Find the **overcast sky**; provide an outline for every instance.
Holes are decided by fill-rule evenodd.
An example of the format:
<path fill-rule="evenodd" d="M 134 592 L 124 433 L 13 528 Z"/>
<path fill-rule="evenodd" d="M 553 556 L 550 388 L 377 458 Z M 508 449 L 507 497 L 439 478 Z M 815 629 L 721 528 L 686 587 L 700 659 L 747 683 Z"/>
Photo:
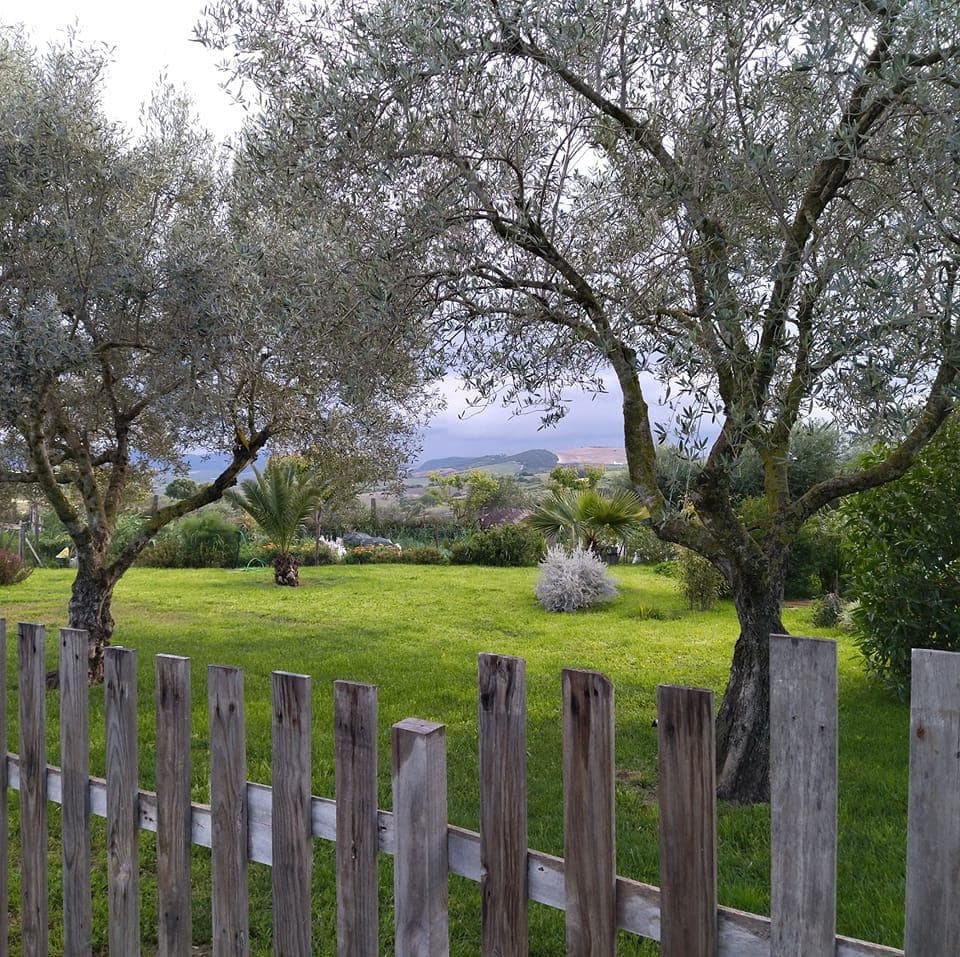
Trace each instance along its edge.
<path fill-rule="evenodd" d="M 193 29 L 201 14 L 204 0 L 165 0 L 161 3 L 120 2 L 113 0 L 30 0 L 17 3 L 1 0 L 0 20 L 24 23 L 38 44 L 66 38 L 69 25 L 77 24 L 83 41 L 104 43 L 113 50 L 113 64 L 105 90 L 105 108 L 111 116 L 135 127 L 141 106 L 161 76 L 188 90 L 203 124 L 219 137 L 228 137 L 242 125 L 243 111 L 220 86 L 222 77 L 216 66 L 219 55 L 192 41 Z M 557 427 L 538 431 L 540 420 L 536 414 L 516 415 L 495 405 L 481 412 L 466 411 L 456 382 L 451 379 L 442 385 L 449 407 L 432 421 L 423 438 L 423 459 L 449 455 L 493 454 L 542 447 L 556 451 L 588 445 L 623 446 L 623 435 L 619 393 L 592 397 L 571 392 L 571 412 Z"/>

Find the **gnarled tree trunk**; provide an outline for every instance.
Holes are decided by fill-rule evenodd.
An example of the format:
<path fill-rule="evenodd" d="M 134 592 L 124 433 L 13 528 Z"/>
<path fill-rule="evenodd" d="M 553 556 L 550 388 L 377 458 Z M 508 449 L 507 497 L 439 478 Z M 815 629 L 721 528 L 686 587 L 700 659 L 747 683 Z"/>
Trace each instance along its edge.
<path fill-rule="evenodd" d="M 769 698 L 769 638 L 771 634 L 784 632 L 781 616 L 782 584 L 767 582 L 765 587 L 737 581 L 734 586 L 734 598 L 741 629 L 735 648 L 728 682 L 717 718 L 718 780 L 718 797 L 741 805 L 769 801 L 770 737 Z"/>
<path fill-rule="evenodd" d="M 96 558 L 79 550 L 77 575 L 73 583 L 70 601 L 68 606 L 70 627 L 86 630 L 89 640 L 89 679 L 92 684 L 103 682 L 103 650 L 110 644 L 114 627 L 114 620 L 111 613 L 111 604 L 117 576 L 108 571 Z"/>

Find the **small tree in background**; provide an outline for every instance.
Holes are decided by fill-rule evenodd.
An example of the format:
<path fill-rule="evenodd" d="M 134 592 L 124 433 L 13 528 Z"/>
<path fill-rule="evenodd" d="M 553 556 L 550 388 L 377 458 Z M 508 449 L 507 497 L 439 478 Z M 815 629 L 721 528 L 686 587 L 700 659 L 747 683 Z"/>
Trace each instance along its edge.
<path fill-rule="evenodd" d="M 178 477 L 167 484 L 164 491 L 167 497 L 179 500 L 188 498 L 198 492 L 200 487 L 197 482 L 185 477 Z"/>
<path fill-rule="evenodd" d="M 238 491 L 230 490 L 226 496 L 227 500 L 248 513 L 279 550 L 273 562 L 276 585 L 299 586 L 299 564 L 290 551 L 298 529 L 306 517 L 322 503 L 328 492 L 326 483 L 318 481 L 316 476 L 304 471 L 295 460 L 271 458 L 262 473 L 254 467 L 255 478 L 241 482 Z"/>
<path fill-rule="evenodd" d="M 898 481 L 853 497 L 840 506 L 845 525 L 845 554 L 852 596 L 860 602 L 853 618 L 859 629 L 858 642 L 870 673 L 905 700 L 909 691 L 912 649 L 918 647 L 960 651 L 960 432 L 960 421 L 955 414 L 926 448 L 912 468 Z M 880 461 L 887 451 L 879 449 L 865 456 L 869 462 Z"/>

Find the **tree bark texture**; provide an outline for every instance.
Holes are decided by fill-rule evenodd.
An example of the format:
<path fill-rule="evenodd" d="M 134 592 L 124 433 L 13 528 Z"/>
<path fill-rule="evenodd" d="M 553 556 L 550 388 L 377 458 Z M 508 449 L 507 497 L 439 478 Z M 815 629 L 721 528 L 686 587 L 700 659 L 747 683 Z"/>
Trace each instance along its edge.
<path fill-rule="evenodd" d="M 741 629 L 735 648 L 728 682 L 717 717 L 718 795 L 721 799 L 741 804 L 759 803 L 769 801 L 770 737 L 769 708 L 769 640 L 772 633 L 784 633 L 780 610 L 782 589 L 771 583 L 766 589 L 741 583 L 734 587 L 734 598 Z"/>
<path fill-rule="evenodd" d="M 111 605 L 116 578 L 81 552 L 78 556 L 78 568 L 68 607 L 70 628 L 84 629 L 88 634 L 89 644 L 89 679 L 91 684 L 103 682 L 103 650 L 110 644 L 114 627 L 114 620 L 111 613 Z"/>
<path fill-rule="evenodd" d="M 293 555 L 288 553 L 284 553 L 276 556 L 273 563 L 276 585 L 299 587 L 299 563 Z"/>

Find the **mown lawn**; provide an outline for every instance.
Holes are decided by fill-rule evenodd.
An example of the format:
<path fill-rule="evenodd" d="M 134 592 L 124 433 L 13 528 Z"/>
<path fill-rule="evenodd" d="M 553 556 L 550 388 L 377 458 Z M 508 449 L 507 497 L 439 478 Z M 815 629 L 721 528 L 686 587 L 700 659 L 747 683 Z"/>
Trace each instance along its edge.
<path fill-rule="evenodd" d="M 447 724 L 449 820 L 475 830 L 478 820 L 476 701 L 476 657 L 482 650 L 521 656 L 528 662 L 530 845 L 556 855 L 563 849 L 560 726 L 560 671 L 565 666 L 602 670 L 616 683 L 618 873 L 657 884 L 657 851 L 655 691 L 657 683 L 688 684 L 722 691 L 738 627 L 729 603 L 708 614 L 685 611 L 671 581 L 638 566 L 614 569 L 622 595 L 603 610 L 564 615 L 543 613 L 531 594 L 537 570 L 371 565 L 303 569 L 300 590 L 275 588 L 268 571 L 132 570 L 117 588 L 115 642 L 138 650 L 141 786 L 153 788 L 153 656 L 162 652 L 192 658 L 194 800 L 207 801 L 206 665 L 236 664 L 245 670 L 249 776 L 270 783 L 270 672 L 277 668 L 313 675 L 313 792 L 333 796 L 332 682 L 340 678 L 376 683 L 380 698 L 380 806 L 390 808 L 389 730 L 392 723 L 410 715 Z M 841 772 L 838 932 L 901 947 L 909 711 L 867 684 L 856 652 L 844 637 L 840 649 Z M 720 902 L 759 913 L 769 912 L 769 809 L 720 807 L 719 838 Z M 71 571 L 39 571 L 21 585 L 0 590 L 0 616 L 8 621 L 8 709 L 11 725 L 10 750 L 16 750 L 15 621 L 36 621 L 48 626 L 49 667 L 55 667 L 55 630 L 64 624 Z M 315 856 L 315 954 L 335 954 L 335 892 L 332 882 L 333 845 L 317 844 Z M 451 952 L 457 956 L 479 953 L 479 893 L 471 883 L 451 878 Z M 251 864 L 252 953 L 271 953 L 269 869 Z M 145 834 L 141 841 L 143 940 L 148 954 L 156 945 L 155 841 Z M 531 904 L 531 954 L 550 957 L 563 952 L 562 914 Z M 194 941 L 201 946 L 210 940 L 209 853 L 194 849 Z M 103 689 L 91 689 L 92 774 L 104 774 Z M 105 859 L 96 856 L 95 938 L 105 954 Z M 391 866 L 383 860 L 382 953 L 391 954 Z M 57 697 L 48 695 L 49 761 L 58 763 Z M 58 900 L 57 813 L 51 809 L 51 902 Z M 806 609 L 786 610 L 785 625 L 792 633 L 813 634 Z M 656 954 L 656 946 L 622 938 L 621 954 Z M 11 913 L 16 931 L 19 892 L 15 859 L 11 871 Z M 102 853 L 103 826 L 97 822 L 96 841 Z M 61 947 L 54 928 L 51 953 Z M 669 620 L 650 618 L 652 609 Z"/>

